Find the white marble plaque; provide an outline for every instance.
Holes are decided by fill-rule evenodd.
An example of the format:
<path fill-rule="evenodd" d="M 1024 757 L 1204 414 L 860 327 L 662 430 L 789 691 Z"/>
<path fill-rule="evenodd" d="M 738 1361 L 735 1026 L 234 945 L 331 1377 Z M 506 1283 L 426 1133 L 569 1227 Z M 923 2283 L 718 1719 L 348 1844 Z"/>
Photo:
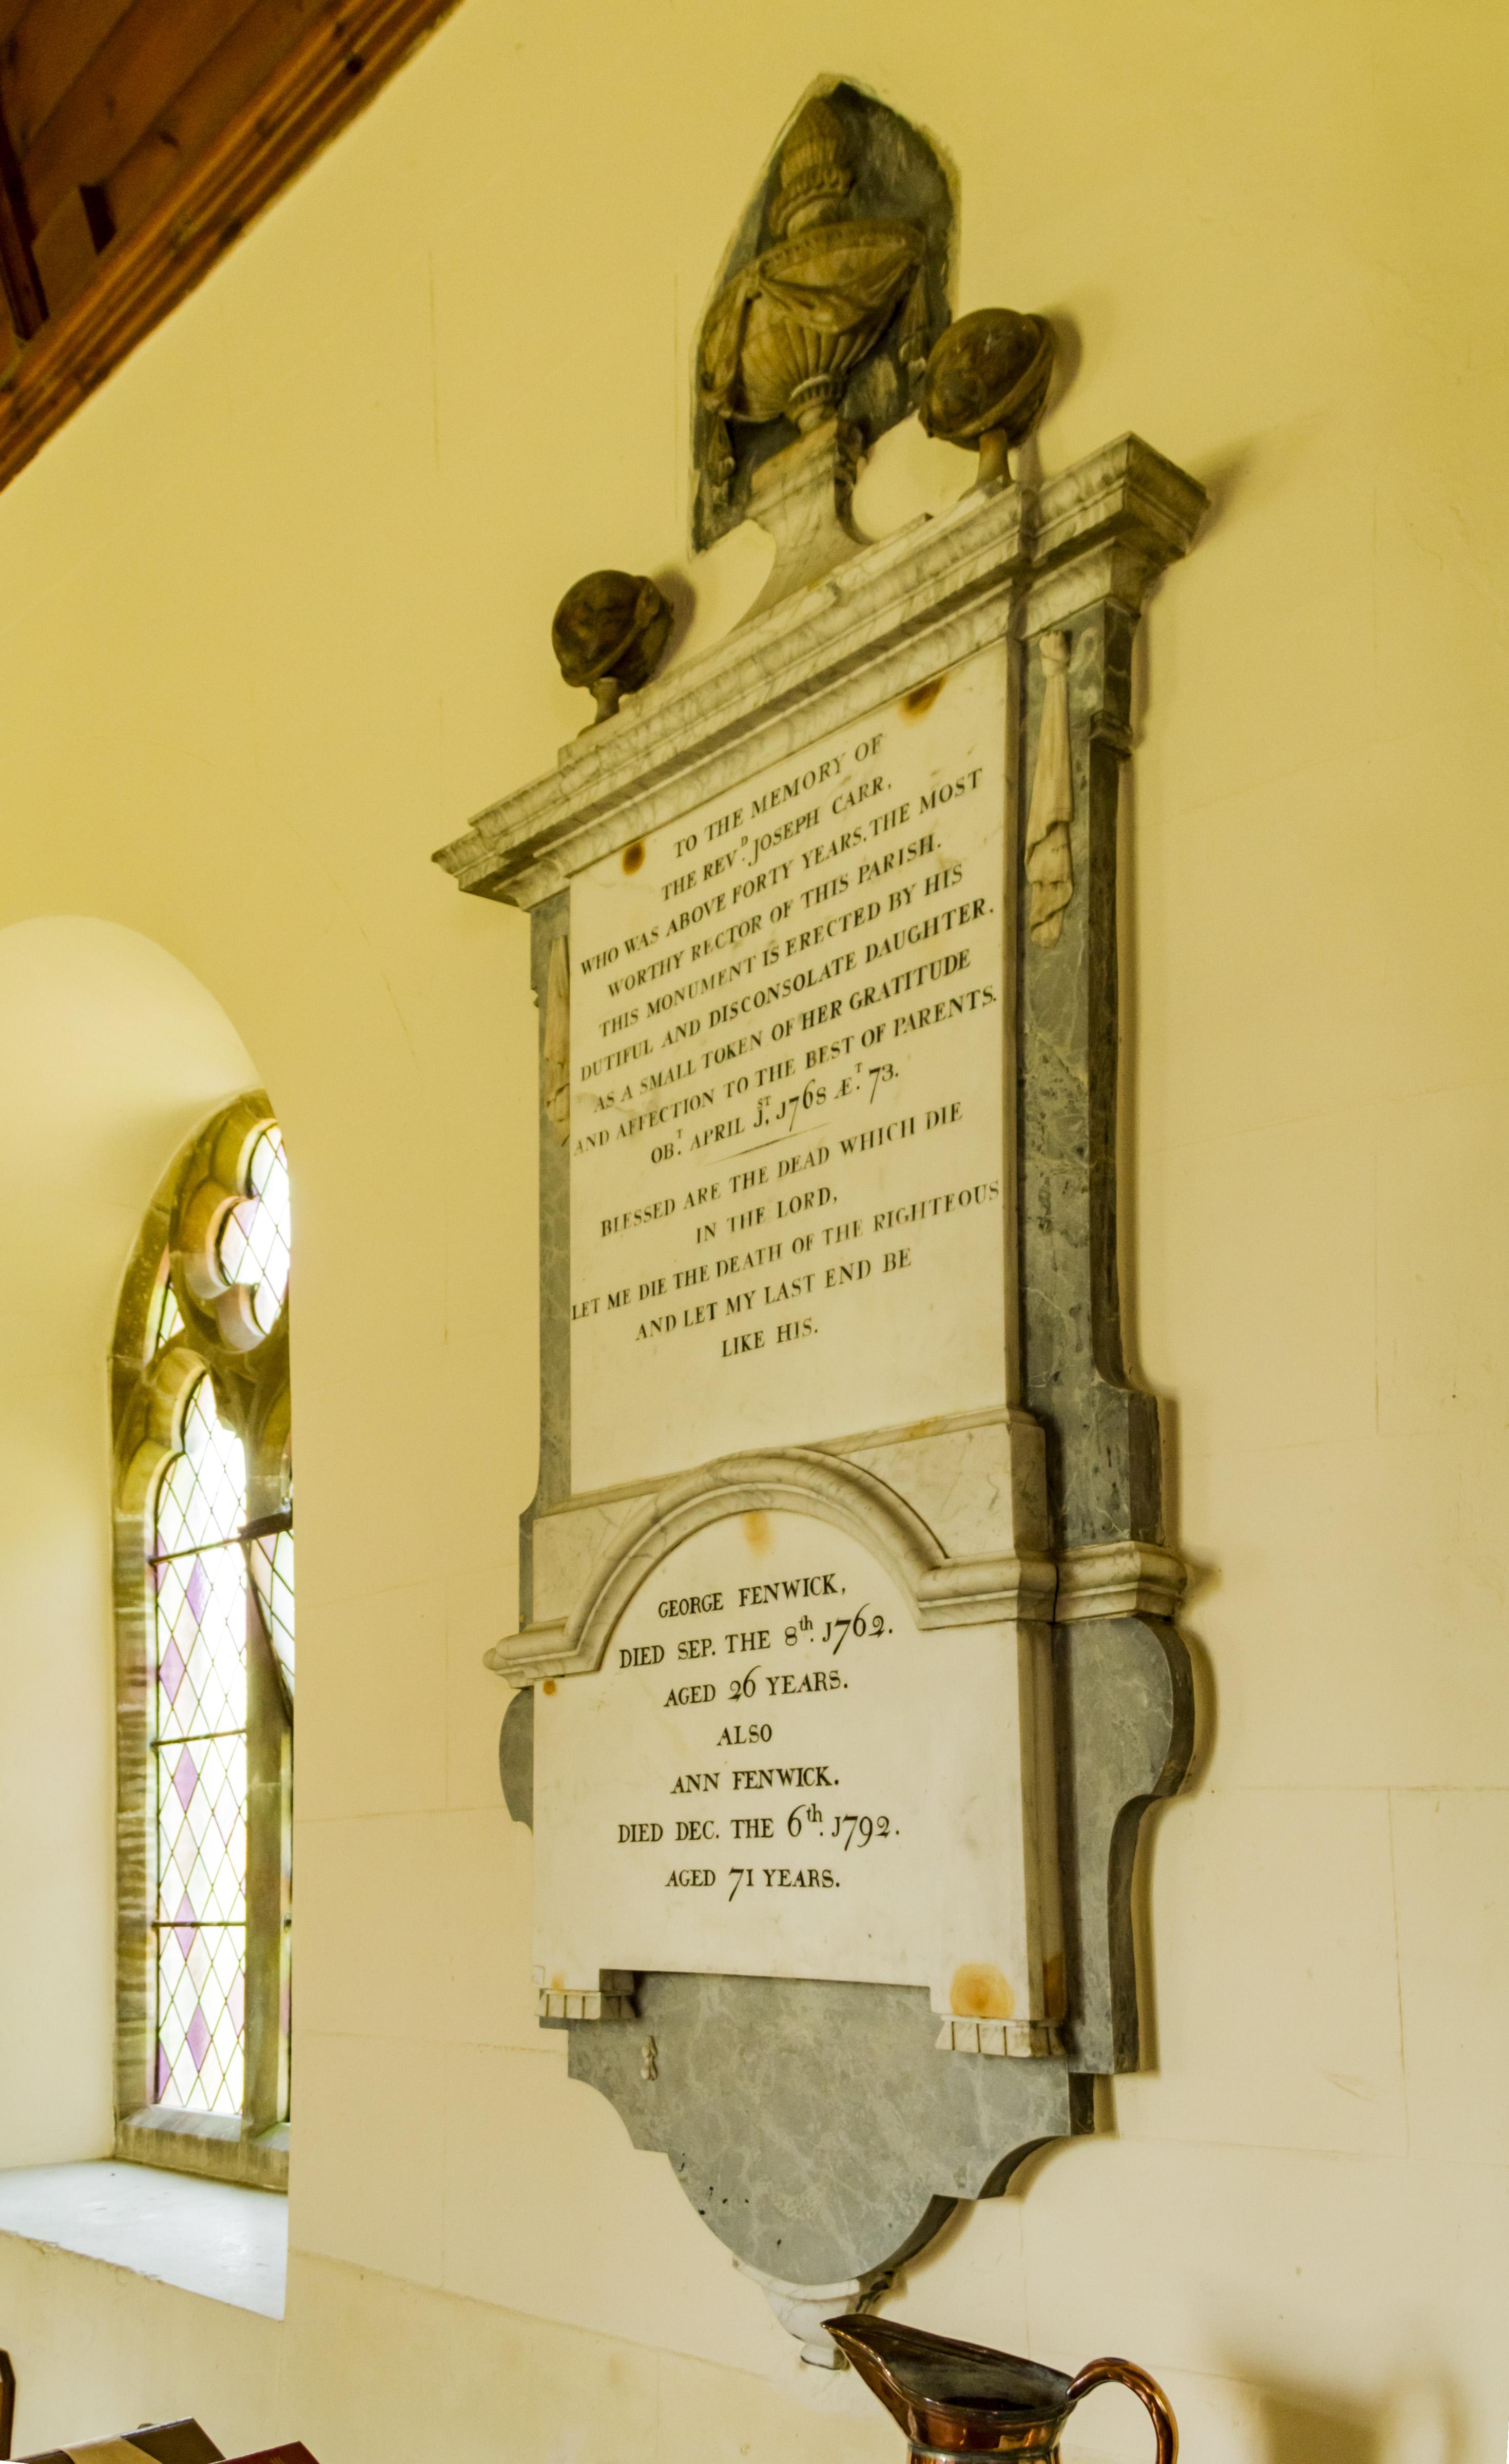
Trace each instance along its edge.
<path fill-rule="evenodd" d="M 662 1970 L 863 1981 L 928 1987 L 935 2009 L 1005 2021 L 1031 2007 L 1037 1821 L 1028 1796 L 1035 1761 L 1022 1737 L 1035 1729 L 1047 1669 L 1044 1629 L 1002 1624 L 919 1631 L 901 1587 L 860 1541 L 815 1517 L 783 1512 L 741 1514 L 713 1523 L 667 1554 L 622 1616 L 601 1669 L 540 1686 L 536 1705 L 536 1961 L 538 1985 L 555 1994 L 594 1991 L 613 1971 Z"/>
<path fill-rule="evenodd" d="M 832 1438 L 1005 1402 L 1007 1279 L 1004 1099 L 1009 1055 L 1005 851 L 1008 647 L 999 644 L 577 876 L 571 904 L 572 1485 L 577 1493 L 642 1479 L 750 1447 Z"/>

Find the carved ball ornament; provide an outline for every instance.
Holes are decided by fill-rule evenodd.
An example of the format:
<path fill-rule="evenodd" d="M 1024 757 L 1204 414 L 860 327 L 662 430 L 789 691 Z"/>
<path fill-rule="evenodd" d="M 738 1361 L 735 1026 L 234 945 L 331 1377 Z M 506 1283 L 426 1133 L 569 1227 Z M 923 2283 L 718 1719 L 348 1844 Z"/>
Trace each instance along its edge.
<path fill-rule="evenodd" d="M 666 647 L 672 625 L 672 608 L 652 580 L 606 568 L 583 576 L 565 593 L 552 619 L 552 645 L 565 683 L 592 691 L 600 720 L 615 715 L 622 693 L 638 691 L 648 681 Z"/>
<path fill-rule="evenodd" d="M 1045 319 L 1002 308 L 986 308 L 970 313 L 948 327 L 931 351 L 923 379 L 920 422 L 928 433 L 969 450 L 979 447 L 981 482 L 1007 476 L 1007 449 L 1022 444 L 1041 415 L 1054 365 L 1055 337 Z"/>

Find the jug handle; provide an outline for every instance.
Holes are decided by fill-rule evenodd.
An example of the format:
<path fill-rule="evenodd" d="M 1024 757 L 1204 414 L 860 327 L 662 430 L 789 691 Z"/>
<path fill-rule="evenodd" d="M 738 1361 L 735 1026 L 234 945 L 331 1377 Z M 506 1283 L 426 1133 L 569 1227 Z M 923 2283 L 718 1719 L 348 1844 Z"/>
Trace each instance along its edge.
<path fill-rule="evenodd" d="M 1067 2404 L 1072 2406 L 1095 2387 L 1109 2383 L 1125 2385 L 1139 2397 L 1153 2422 L 1157 2442 L 1157 2464 L 1176 2464 L 1178 2446 L 1177 2424 L 1167 2398 L 1155 2381 L 1138 2365 L 1115 2357 L 1104 2357 L 1089 2363 L 1073 2381 L 1067 2392 Z"/>

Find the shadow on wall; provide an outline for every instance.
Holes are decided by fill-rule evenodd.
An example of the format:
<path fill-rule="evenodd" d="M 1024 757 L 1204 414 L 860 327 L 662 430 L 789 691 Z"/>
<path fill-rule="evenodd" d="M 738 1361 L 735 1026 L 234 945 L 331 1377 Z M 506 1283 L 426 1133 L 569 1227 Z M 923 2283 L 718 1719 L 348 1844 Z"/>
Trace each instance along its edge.
<path fill-rule="evenodd" d="M 1373 2405 L 1358 2405 L 1323 2391 L 1274 2384 L 1259 2371 L 1239 2370 L 1255 2388 L 1264 2464 L 1459 2464 L 1465 2451 L 1459 2406 L 1451 2384 L 1440 2376 L 1402 2379 Z"/>
<path fill-rule="evenodd" d="M 84 916 L 36 918 L 0 931 L 0 1134 L 11 1169 L 0 1243 L 27 1250 L 27 1266 L 40 1271 L 61 1240 L 68 1258 L 69 1303 L 85 1299 L 75 1271 L 86 1265 L 101 1345 L 108 1343 L 119 1283 L 140 1219 L 177 1144 L 200 1117 L 256 1078 L 252 1063 L 224 1011 L 198 980 L 156 942 L 119 925 Z"/>
<path fill-rule="evenodd" d="M 108 1353 L 121 1277 L 155 1186 L 188 1130 L 257 1076 L 250 1056 L 213 996 L 159 944 L 98 918 L 56 915 L 0 929 L 0 1932 L 7 1943 L 8 2012 L 0 2038 L 0 2168 L 108 2154 L 113 2139 L 111 2063 L 114 2028 L 113 1661 L 110 1575 Z"/>
<path fill-rule="evenodd" d="M 1289 2391 L 1263 2388 L 1259 2395 L 1264 2453 L 1273 2464 L 1384 2464 L 1377 2412 L 1329 2409 L 1315 2399 Z"/>

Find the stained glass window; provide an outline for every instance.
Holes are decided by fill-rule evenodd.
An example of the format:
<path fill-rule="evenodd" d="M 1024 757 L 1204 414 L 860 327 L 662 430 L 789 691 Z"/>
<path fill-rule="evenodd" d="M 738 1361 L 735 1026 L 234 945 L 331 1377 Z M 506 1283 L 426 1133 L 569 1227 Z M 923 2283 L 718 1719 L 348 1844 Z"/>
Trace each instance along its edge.
<path fill-rule="evenodd" d="M 263 1094 L 239 1096 L 193 1133 L 152 1201 L 124 1287 L 112 1357 L 117 1474 L 116 1532 L 128 1579 L 119 1632 L 121 1676 L 119 1783 L 123 1937 L 118 2039 L 119 2153 L 236 2181 L 278 2179 L 290 2105 L 294 1603 L 288 1345 L 270 1340 L 288 1310 L 291 1235 L 289 1171 L 282 1138 Z"/>
<path fill-rule="evenodd" d="M 241 1441 L 219 1420 L 208 1374 L 193 1386 L 183 1418 L 182 1450 L 171 1459 L 159 1484 L 152 1573 L 155 1595 L 156 1663 L 155 1759 L 158 1848 L 156 2098 L 158 2101 L 210 2112 L 239 2113 L 242 2096 L 246 1905 L 246 1564 L 239 1534 L 245 1516 L 245 1469 Z"/>

